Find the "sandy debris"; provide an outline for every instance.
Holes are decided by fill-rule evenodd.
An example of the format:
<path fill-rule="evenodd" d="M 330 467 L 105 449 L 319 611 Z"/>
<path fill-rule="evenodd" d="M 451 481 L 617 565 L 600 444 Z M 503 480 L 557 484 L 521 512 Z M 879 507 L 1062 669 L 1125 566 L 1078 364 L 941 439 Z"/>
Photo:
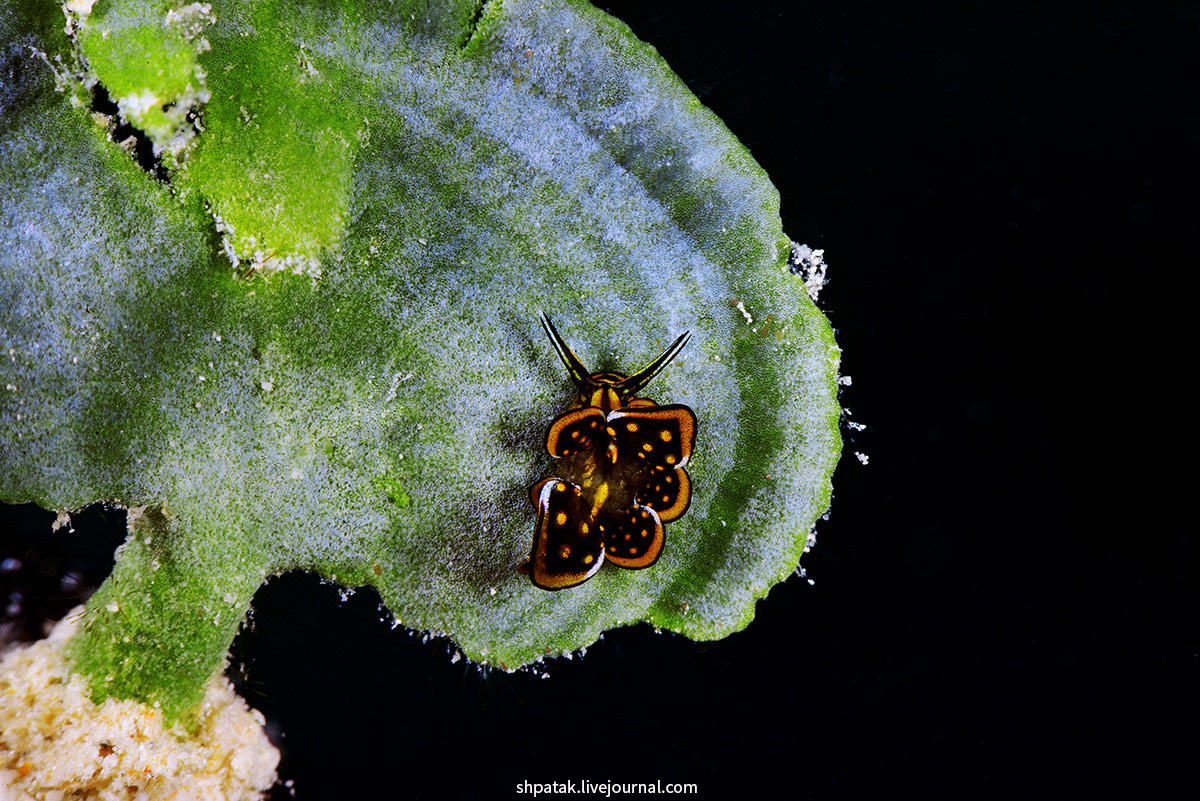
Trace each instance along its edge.
<path fill-rule="evenodd" d="M 83 612 L 78 608 L 57 625 L 45 640 L 7 652 L 0 661 L 0 801 L 54 800 L 84 798 L 94 801 L 151 801 L 170 798 L 179 801 L 257 800 L 275 782 L 279 754 L 264 734 L 262 715 L 245 704 L 224 677 L 216 677 L 207 690 L 197 730 L 190 735 L 180 727 L 165 728 L 161 711 L 131 700 L 107 700 L 100 706 L 88 699 L 83 678 L 71 673 L 63 650 Z"/>

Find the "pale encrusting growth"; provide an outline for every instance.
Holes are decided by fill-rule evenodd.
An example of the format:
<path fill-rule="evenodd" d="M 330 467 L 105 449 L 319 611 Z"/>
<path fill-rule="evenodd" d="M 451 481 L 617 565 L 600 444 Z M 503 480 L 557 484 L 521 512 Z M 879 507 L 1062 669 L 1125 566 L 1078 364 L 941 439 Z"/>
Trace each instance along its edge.
<path fill-rule="evenodd" d="M 83 678 L 71 671 L 64 649 L 84 613 L 81 606 L 56 625 L 48 639 L 9 651 L 0 661 L 0 801 L 57 798 L 83 798 L 105 801 L 188 799 L 192 801 L 256 800 L 274 783 L 279 754 L 263 732 L 263 716 L 246 705 L 223 676 L 215 677 L 208 686 L 191 733 L 178 724 L 167 727 L 161 710 L 129 700 L 109 699 L 99 706 L 90 700 Z"/>

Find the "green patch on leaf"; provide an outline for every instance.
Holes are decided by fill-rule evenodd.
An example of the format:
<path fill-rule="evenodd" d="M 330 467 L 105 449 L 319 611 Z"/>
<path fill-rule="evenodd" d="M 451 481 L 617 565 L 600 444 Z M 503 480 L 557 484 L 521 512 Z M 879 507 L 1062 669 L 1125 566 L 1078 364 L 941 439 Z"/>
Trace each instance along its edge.
<path fill-rule="evenodd" d="M 328 54 L 334 46 L 347 51 L 366 46 L 354 21 L 326 27 L 322 9 L 289 9 L 276 3 L 247 3 L 237 24 L 212 26 L 213 49 L 202 56 L 212 97 L 199 116 L 202 129 L 195 148 L 172 178 L 184 193 L 193 189 L 202 195 L 215 215 L 230 259 L 269 271 L 319 272 L 320 258 L 342 240 L 350 200 L 354 159 L 369 137 L 374 91 L 347 73 L 347 66 Z"/>
<path fill-rule="evenodd" d="M 208 46 L 203 29 L 213 20 L 203 4 L 117 0 L 113 2 L 67 4 L 68 27 L 78 31 L 77 39 L 92 72 L 103 83 L 125 119 L 145 133 L 161 149 L 182 130 L 188 112 L 207 97 L 204 87 L 205 74 L 197 58 Z"/>
<path fill-rule="evenodd" d="M 386 495 L 388 499 L 398 507 L 403 508 L 408 506 L 410 502 L 408 494 L 404 491 L 403 486 L 400 480 L 391 476 L 376 477 L 372 482 L 375 487 Z"/>

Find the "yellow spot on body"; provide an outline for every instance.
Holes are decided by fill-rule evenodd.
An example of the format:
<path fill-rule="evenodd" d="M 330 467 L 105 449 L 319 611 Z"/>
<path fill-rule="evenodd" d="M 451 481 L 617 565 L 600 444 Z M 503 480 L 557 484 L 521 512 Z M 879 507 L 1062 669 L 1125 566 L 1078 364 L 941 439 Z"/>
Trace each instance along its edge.
<path fill-rule="evenodd" d="M 628 422 L 626 426 L 629 432 L 636 432 L 640 429 L 637 424 L 633 422 Z"/>
<path fill-rule="evenodd" d="M 664 442 L 670 442 L 672 438 L 671 432 L 667 430 L 662 430 L 664 431 L 660 431 L 659 436 Z"/>
<path fill-rule="evenodd" d="M 568 559 L 571 553 L 571 549 L 569 545 L 564 544 L 559 550 L 559 554 L 562 559 Z"/>
<path fill-rule="evenodd" d="M 662 499 L 664 504 L 665 503 L 669 503 L 670 500 L 668 495 L 664 495 Z"/>
<path fill-rule="evenodd" d="M 554 490 L 560 492 L 565 491 L 566 487 L 565 483 L 561 482 L 557 482 Z"/>
<path fill-rule="evenodd" d="M 648 511 L 642 510 L 640 514 L 642 518 L 647 518 L 649 515 Z"/>
<path fill-rule="evenodd" d="M 644 537 L 648 537 L 648 530 L 644 529 L 641 532 L 641 537 L 646 538 Z"/>
<path fill-rule="evenodd" d="M 623 538 L 628 541 L 629 540 L 631 539 L 631 534 L 626 533 Z"/>
<path fill-rule="evenodd" d="M 590 554 L 585 555 L 583 560 L 584 564 L 590 564 L 594 561 L 594 557 Z"/>
<path fill-rule="evenodd" d="M 609 494 L 609 484 L 606 482 L 601 484 L 597 489 L 594 497 L 593 506 L 591 511 L 591 515 L 594 519 L 607 499 Z"/>
<path fill-rule="evenodd" d="M 614 429 L 611 427 L 606 427 L 606 433 L 610 436 L 611 436 L 615 437 L 616 433 Z"/>
<path fill-rule="evenodd" d="M 565 512 L 559 511 L 556 516 L 556 524 L 560 526 L 564 525 L 567 521 L 567 516 Z"/>
<path fill-rule="evenodd" d="M 646 443 L 642 445 L 643 449 L 643 450 L 648 451 L 646 452 L 652 451 L 652 446 L 650 443 Z"/>
<path fill-rule="evenodd" d="M 578 430 L 574 430 L 570 433 L 571 438 L 578 438 L 580 433 Z"/>
<path fill-rule="evenodd" d="M 633 555 L 637 553 L 637 548 L 635 547 L 631 547 L 628 549 L 630 554 Z"/>
<path fill-rule="evenodd" d="M 669 454 L 665 457 L 665 461 L 669 464 L 674 464 L 677 460 L 674 455 Z"/>

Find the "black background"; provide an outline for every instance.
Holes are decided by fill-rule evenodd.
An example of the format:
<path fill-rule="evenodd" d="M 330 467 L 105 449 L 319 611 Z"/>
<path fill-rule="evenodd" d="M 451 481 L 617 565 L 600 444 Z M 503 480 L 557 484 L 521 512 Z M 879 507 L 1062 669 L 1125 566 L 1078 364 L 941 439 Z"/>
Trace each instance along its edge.
<path fill-rule="evenodd" d="M 1183 770 L 1196 751 L 1198 653 L 1194 523 L 1186 516 L 1187 476 L 1166 454 L 1187 452 L 1187 393 L 1176 388 L 1196 362 L 1170 352 L 1188 342 L 1186 305 L 1198 256 L 1193 170 L 1200 146 L 1194 55 L 1200 42 L 1200 4 L 1005 3 L 787 3 L 752 0 L 717 5 L 629 0 L 603 4 L 649 42 L 749 148 L 780 188 L 785 229 L 796 240 L 827 249 L 831 281 L 820 298 L 844 349 L 843 372 L 854 377 L 842 400 L 867 430 L 848 434 L 831 515 L 805 565 L 814 585 L 796 578 L 774 589 L 745 633 L 702 645 L 640 627 L 610 632 L 580 660 L 551 662 L 549 680 L 449 663 L 445 641 L 427 644 L 381 622 L 377 596 L 363 591 L 342 604 L 335 589 L 303 574 L 274 579 L 255 599 L 254 630 L 238 638 L 229 675 L 282 736 L 281 775 L 302 799 L 512 797 L 519 781 L 590 780 L 696 782 L 703 797 L 917 795 L 1191 795 Z M 97 509 L 76 518 L 76 533 L 44 534 L 52 515 L 9 507 L 1 556 L 19 556 L 26 568 L 2 579 L 27 591 L 25 619 L 54 604 L 36 599 L 69 569 L 96 583 L 122 533 L 123 515 Z"/>

